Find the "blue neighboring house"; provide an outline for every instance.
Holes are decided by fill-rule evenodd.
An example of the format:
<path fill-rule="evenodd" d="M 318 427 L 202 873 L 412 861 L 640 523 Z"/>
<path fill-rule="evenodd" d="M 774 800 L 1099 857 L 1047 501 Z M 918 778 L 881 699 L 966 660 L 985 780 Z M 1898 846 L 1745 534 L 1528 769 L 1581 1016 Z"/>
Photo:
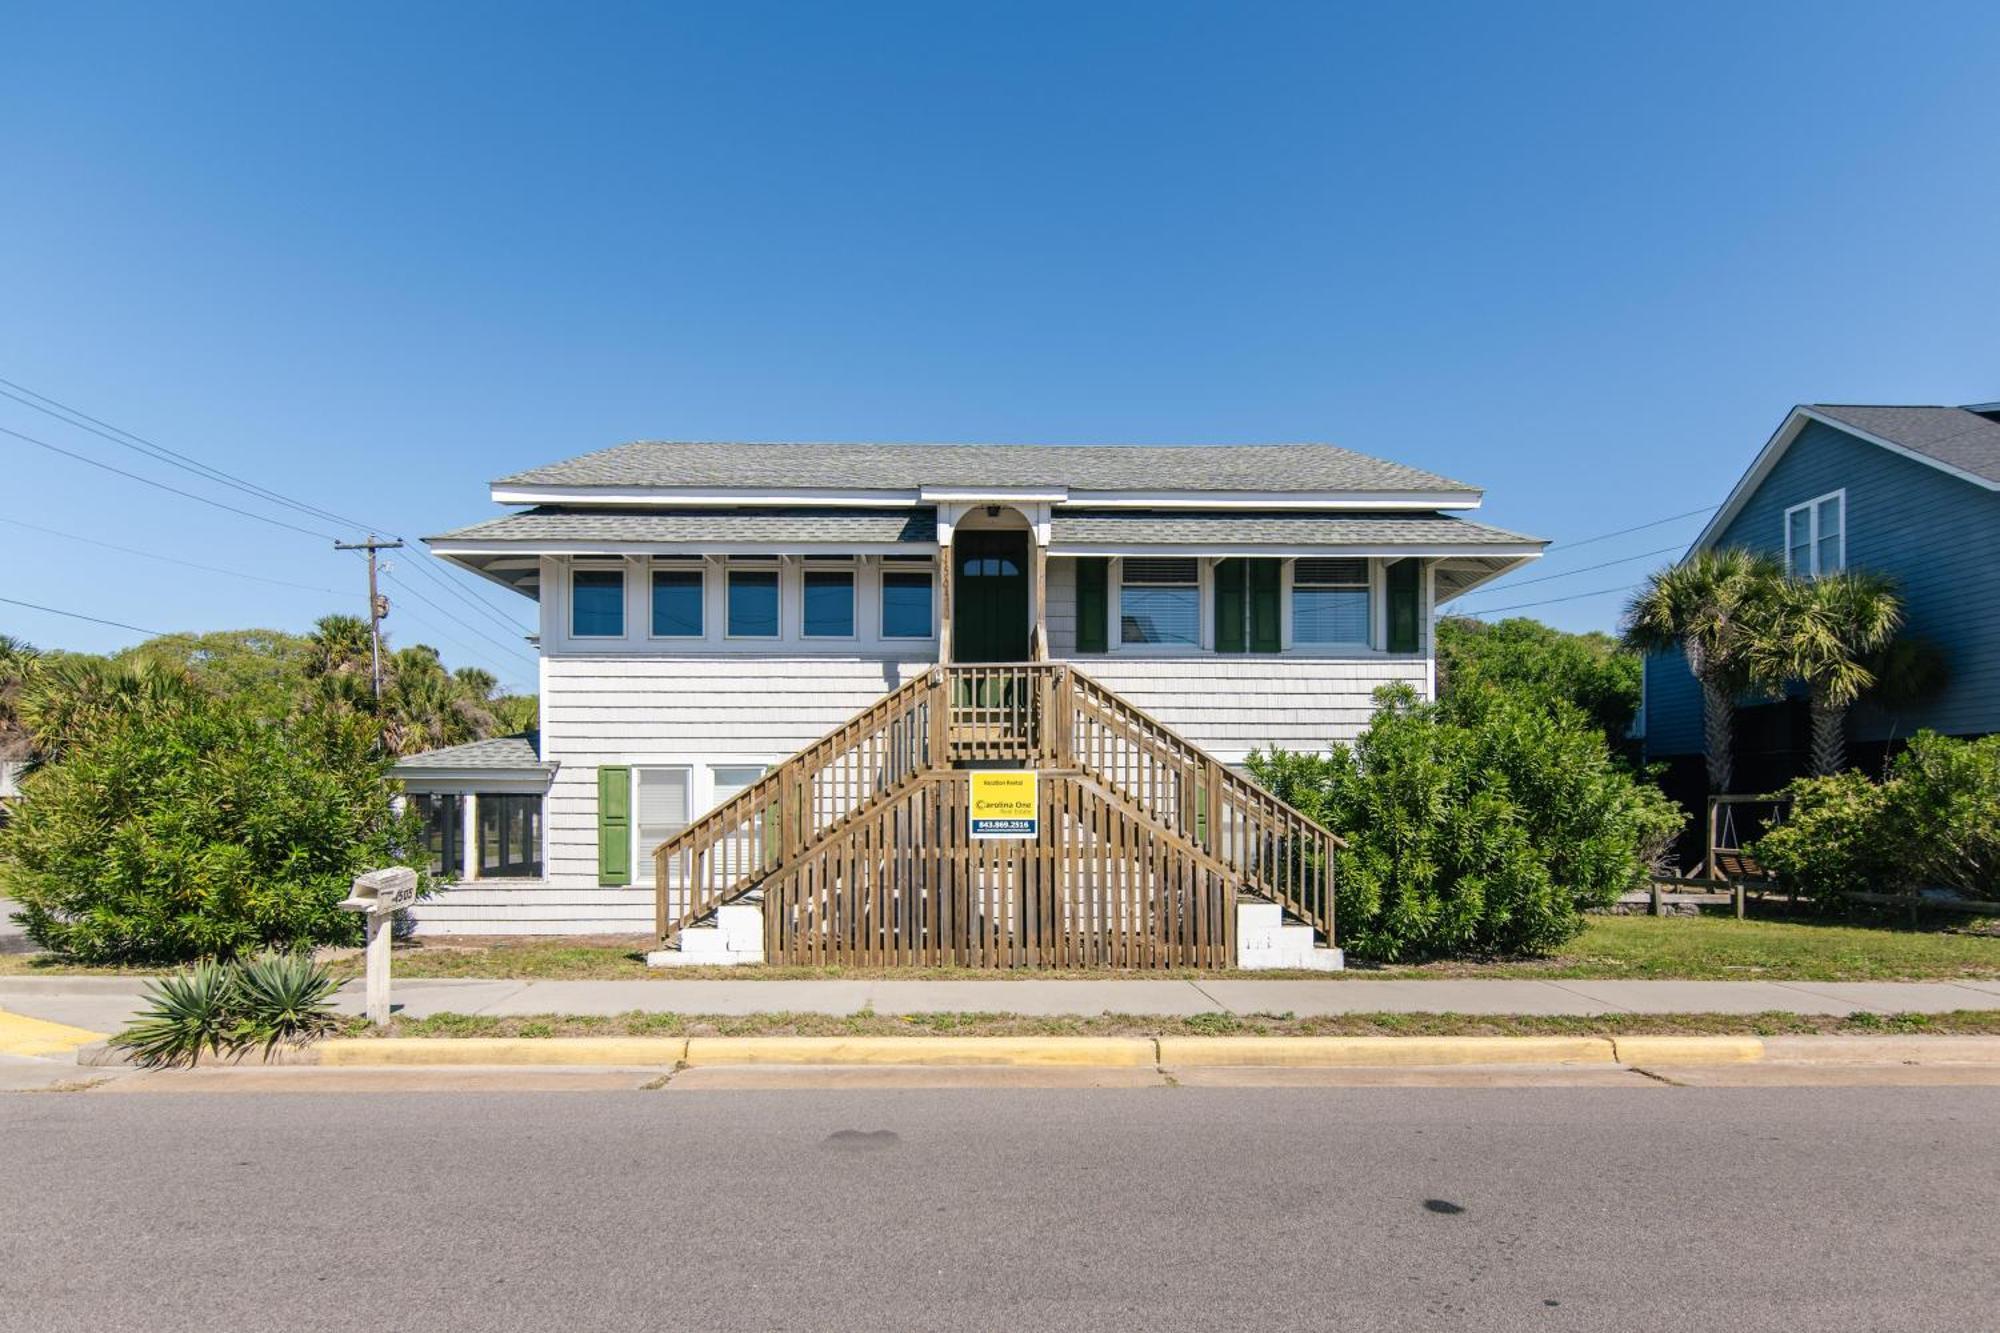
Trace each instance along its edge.
<path fill-rule="evenodd" d="M 1800 405 L 1791 411 L 1691 548 L 1744 547 L 1777 555 L 1794 571 L 1812 575 L 1844 568 L 1867 569 L 1896 579 L 1906 603 L 1905 634 L 1928 640 L 1941 650 L 1949 676 L 1943 688 L 1892 713 L 1864 702 L 1850 714 L 1850 761 L 1873 771 L 1896 744 L 1922 728 L 1963 736 L 2000 732 L 2000 402 L 1964 406 Z M 1666 763 L 1668 789 L 1692 807 L 1705 795 L 1699 691 L 1681 656 L 1671 653 L 1647 661 L 1640 728 L 1648 761 Z M 1804 704 L 1794 699 L 1775 702 L 1746 701 L 1737 718 L 1735 785 L 1740 792 L 1770 791 L 1803 772 L 1810 739 Z"/>

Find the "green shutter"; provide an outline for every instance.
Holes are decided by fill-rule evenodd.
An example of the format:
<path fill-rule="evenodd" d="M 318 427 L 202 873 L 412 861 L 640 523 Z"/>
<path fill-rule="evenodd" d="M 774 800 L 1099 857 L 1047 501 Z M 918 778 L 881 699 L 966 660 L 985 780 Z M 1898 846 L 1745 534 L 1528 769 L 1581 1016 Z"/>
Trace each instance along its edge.
<path fill-rule="evenodd" d="M 1420 560 L 1408 558 L 1389 564 L 1385 574 L 1387 597 L 1387 651 L 1409 653 L 1418 651 L 1420 646 L 1420 594 L 1419 590 Z"/>
<path fill-rule="evenodd" d="M 1250 641 L 1251 650 L 1257 652 L 1278 652 L 1282 649 L 1281 610 L 1281 561 L 1274 559 L 1254 559 L 1248 561 L 1248 586 Z"/>
<path fill-rule="evenodd" d="M 598 808 L 599 882 L 601 886 L 625 886 L 631 882 L 631 866 L 630 769 L 625 767 L 599 767 L 598 772 Z"/>
<path fill-rule="evenodd" d="M 1102 654 L 1108 650 L 1108 557 L 1088 557 L 1075 560 L 1077 622 L 1076 629 L 1076 649 L 1077 653 Z"/>
<path fill-rule="evenodd" d="M 1226 558 L 1217 562 L 1214 572 L 1213 592 L 1216 652 L 1239 653 L 1246 651 L 1246 568 L 1249 562 L 1241 558 Z"/>

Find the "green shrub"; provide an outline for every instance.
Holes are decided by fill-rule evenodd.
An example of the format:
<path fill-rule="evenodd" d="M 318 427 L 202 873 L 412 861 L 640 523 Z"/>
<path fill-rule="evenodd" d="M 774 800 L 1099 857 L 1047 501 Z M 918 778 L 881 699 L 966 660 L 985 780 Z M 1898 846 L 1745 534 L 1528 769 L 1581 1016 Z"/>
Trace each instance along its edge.
<path fill-rule="evenodd" d="M 1856 892 L 1898 893 L 1931 888 L 1947 888 L 1968 897 L 1990 898 L 2000 889 L 2000 735 L 1969 741 L 1921 731 L 1891 763 L 1886 781 L 1877 785 L 1858 772 L 1796 781 L 1787 790 L 1793 805 L 1785 822 L 1760 837 L 1753 852 L 1789 886 L 1815 899 L 1832 902 Z"/>
<path fill-rule="evenodd" d="M 111 1042 L 130 1051 L 136 1062 L 151 1067 L 194 1063 L 205 1049 L 211 1055 L 234 1054 L 260 1046 L 266 1055 L 279 1044 L 304 1044 L 330 1032 L 338 1022 L 330 1003 L 335 984 L 325 969 L 304 954 L 276 954 L 230 963 L 203 962 L 186 972 L 160 978 L 148 985 L 146 1009 Z"/>
<path fill-rule="evenodd" d="M 1858 892 L 1893 892 L 1905 872 L 1896 852 L 1881 836 L 1888 808 L 1883 790 L 1858 772 L 1850 771 L 1829 777 L 1800 779 L 1789 787 L 1793 807 L 1784 822 L 1766 831 L 1754 844 L 1754 855 L 1785 883 L 1815 898 Z"/>
<path fill-rule="evenodd" d="M 127 1028 L 113 1038 L 111 1044 L 128 1049 L 138 1063 L 148 1066 L 192 1064 L 204 1049 L 216 1055 L 233 1046 L 238 1017 L 235 1002 L 236 977 L 231 967 L 214 963 L 204 963 L 185 973 L 167 976 L 150 983 L 145 997 L 149 1004 Z"/>
<path fill-rule="evenodd" d="M 261 1046 L 267 1053 L 279 1044 L 301 1044 L 330 1032 L 337 1022 L 329 1003 L 336 984 L 325 968 L 302 953 L 270 953 L 237 966 L 236 1005 L 239 1019 L 233 1034 L 236 1044 Z"/>
<path fill-rule="evenodd" d="M 1609 754 L 1589 719 L 1567 703 L 1521 699 L 1495 691 L 1472 691 L 1436 704 L 1421 704 L 1406 685 L 1378 691 L 1378 713 L 1353 747 L 1336 746 L 1322 757 L 1267 751 L 1252 757 L 1251 771 L 1272 790 L 1341 835 L 1349 844 L 1337 856 L 1337 933 L 1342 944 L 1358 956 L 1390 962 L 1431 957 L 1548 952 L 1583 930 L 1583 912 L 1645 883 L 1651 864 L 1685 818 L 1657 789 L 1637 779 Z"/>
<path fill-rule="evenodd" d="M 27 934 L 62 959 L 91 963 L 178 962 L 357 940 L 358 918 L 336 907 L 358 872 L 413 858 L 420 841 L 413 816 L 394 817 L 386 765 L 367 721 L 317 712 L 276 724 L 195 691 L 182 691 L 133 707 L 112 704 L 76 727 L 60 758 L 37 772 L 32 799 L 20 803 L 0 833 L 0 894 L 20 900 Z"/>

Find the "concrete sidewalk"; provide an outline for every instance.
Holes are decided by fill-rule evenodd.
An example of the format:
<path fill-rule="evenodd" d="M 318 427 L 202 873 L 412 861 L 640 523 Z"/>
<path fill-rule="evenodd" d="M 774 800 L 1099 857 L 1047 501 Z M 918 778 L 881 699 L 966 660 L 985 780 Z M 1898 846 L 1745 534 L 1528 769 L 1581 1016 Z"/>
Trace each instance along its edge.
<path fill-rule="evenodd" d="M 1848 1014 L 2000 1009 L 2000 980 L 1915 983 L 1467 980 L 1371 980 L 1352 977 L 1326 980 L 741 980 L 511 981 L 411 979 L 393 984 L 397 1011 L 414 1018 L 445 1012 L 502 1016 L 552 1013 L 606 1016 L 633 1011 L 736 1015 L 765 1012 L 855 1013 L 992 1012 L 1040 1015 L 1120 1013 L 1170 1015 L 1206 1013 L 1323 1015 L 1377 1012 L 1594 1016 L 1615 1013 Z M 95 976 L 0 977 L 0 1010 L 102 1032 L 117 1031 L 138 1008 L 145 978 Z M 362 986 L 358 980 L 341 987 L 338 1006 L 345 1012 L 360 1012 Z"/>

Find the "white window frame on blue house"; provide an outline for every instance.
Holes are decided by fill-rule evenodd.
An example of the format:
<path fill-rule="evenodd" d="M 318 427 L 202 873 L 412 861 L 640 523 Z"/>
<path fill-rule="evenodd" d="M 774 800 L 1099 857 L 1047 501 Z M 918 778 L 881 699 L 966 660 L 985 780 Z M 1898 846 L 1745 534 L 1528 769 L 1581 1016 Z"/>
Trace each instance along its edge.
<path fill-rule="evenodd" d="M 1787 572 L 1805 577 L 1816 577 L 1841 571 L 1846 567 L 1846 539 L 1848 528 L 1845 512 L 1845 492 L 1843 488 L 1789 507 L 1785 510 L 1781 538 Z M 1830 505 L 1838 515 L 1837 556 L 1831 566 L 1821 561 L 1821 544 L 1822 514 Z M 1803 513 L 1807 524 L 1807 552 L 1810 558 L 1808 568 L 1798 568 L 1793 561 L 1793 515 Z"/>

